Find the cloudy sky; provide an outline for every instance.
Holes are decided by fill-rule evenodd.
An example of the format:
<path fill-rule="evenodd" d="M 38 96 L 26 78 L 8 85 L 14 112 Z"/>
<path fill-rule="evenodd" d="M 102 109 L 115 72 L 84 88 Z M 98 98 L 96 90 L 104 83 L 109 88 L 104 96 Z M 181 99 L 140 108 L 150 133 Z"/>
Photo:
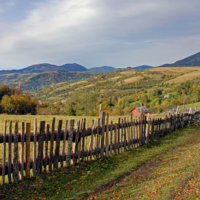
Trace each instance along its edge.
<path fill-rule="evenodd" d="M 106 65 L 116 67 L 125 67 L 129 66 L 133 67 L 144 64 L 156 66 L 166 63 L 171 63 L 196 53 L 200 51 L 200 0 L 93 0 L 0 0 L 0 69 L 17 69 L 22 68 L 39 63 L 49 63 L 59 65 L 70 63 L 78 63 L 88 68 Z"/>

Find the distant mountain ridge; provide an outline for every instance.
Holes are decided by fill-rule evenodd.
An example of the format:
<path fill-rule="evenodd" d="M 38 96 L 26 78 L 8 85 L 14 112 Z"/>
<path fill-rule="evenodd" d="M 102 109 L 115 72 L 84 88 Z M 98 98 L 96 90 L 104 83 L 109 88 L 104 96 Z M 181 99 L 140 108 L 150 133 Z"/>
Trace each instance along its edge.
<path fill-rule="evenodd" d="M 94 71 L 111 71 L 116 69 L 116 68 L 109 66 L 101 66 L 103 67 L 98 67 L 90 68 L 87 70 Z"/>
<path fill-rule="evenodd" d="M 43 64 L 38 64 L 30 66 L 29 67 L 17 70 L 0 70 L 0 75 L 16 73 L 22 74 L 35 73 L 40 73 L 49 71 L 53 71 L 62 70 L 79 72 L 84 71 L 89 71 L 86 68 L 81 65 L 75 63 L 71 64 L 66 64 L 59 66 L 46 63 L 41 63 Z"/>
<path fill-rule="evenodd" d="M 196 54 L 195 54 L 184 59 L 178 61 L 172 64 L 165 64 L 158 67 L 172 67 L 187 66 L 192 66 L 190 67 L 195 66 L 200 66 L 200 52 Z"/>
<path fill-rule="evenodd" d="M 143 70 L 152 68 L 154 66 L 144 65 L 140 65 L 142 66 L 132 67 L 132 69 L 139 70 Z"/>

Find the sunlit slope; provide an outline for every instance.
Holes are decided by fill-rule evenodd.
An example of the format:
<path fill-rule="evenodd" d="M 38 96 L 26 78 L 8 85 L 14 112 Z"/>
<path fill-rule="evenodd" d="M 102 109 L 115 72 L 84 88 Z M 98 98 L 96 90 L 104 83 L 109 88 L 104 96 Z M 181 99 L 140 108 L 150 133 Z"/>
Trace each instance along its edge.
<path fill-rule="evenodd" d="M 143 88 L 150 89 L 155 87 L 159 87 L 164 84 L 171 83 L 177 83 L 186 82 L 187 80 L 200 79 L 200 67 L 156 67 L 158 68 L 153 68 L 141 71 L 128 69 L 122 72 L 112 72 L 108 74 L 100 74 L 80 81 L 76 81 L 72 83 L 67 82 L 57 83 L 44 88 L 44 89 L 37 93 L 37 97 L 44 100 L 44 99 L 53 101 L 64 100 L 68 99 L 72 93 L 78 90 L 80 93 L 91 92 L 91 91 L 101 93 L 107 93 L 107 96 L 114 94 L 124 95 L 129 94 L 135 89 L 139 89 Z"/>

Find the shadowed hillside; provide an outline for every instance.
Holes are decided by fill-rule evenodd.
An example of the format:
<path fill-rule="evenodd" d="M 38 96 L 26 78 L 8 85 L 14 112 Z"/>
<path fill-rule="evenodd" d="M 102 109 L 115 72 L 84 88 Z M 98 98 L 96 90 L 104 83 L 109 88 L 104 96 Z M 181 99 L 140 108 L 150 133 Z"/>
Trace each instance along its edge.
<path fill-rule="evenodd" d="M 65 64 L 61 66 L 58 66 L 46 63 L 42 63 L 44 64 L 39 64 L 33 65 L 23 69 L 17 70 L 2 70 L 0 71 L 0 75 L 7 74 L 17 73 L 21 74 L 36 73 L 40 73 L 50 71 L 62 70 L 71 71 L 86 71 L 88 70 L 84 67 L 80 65 L 75 63 L 71 64 Z"/>
<path fill-rule="evenodd" d="M 196 54 L 195 54 L 184 59 L 178 61 L 172 64 L 166 64 L 159 66 L 162 67 L 170 67 L 185 66 L 200 66 L 200 52 Z"/>

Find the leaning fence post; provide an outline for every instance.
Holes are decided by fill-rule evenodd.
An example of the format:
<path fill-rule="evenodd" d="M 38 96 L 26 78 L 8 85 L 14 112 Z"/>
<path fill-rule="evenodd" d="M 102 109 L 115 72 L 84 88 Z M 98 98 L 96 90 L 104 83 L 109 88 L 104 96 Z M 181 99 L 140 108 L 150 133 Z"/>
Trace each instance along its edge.
<path fill-rule="evenodd" d="M 100 157 L 103 158 L 104 154 L 104 139 L 105 125 L 105 113 L 103 110 L 100 114 L 100 118 L 101 132 L 101 148 Z"/>

